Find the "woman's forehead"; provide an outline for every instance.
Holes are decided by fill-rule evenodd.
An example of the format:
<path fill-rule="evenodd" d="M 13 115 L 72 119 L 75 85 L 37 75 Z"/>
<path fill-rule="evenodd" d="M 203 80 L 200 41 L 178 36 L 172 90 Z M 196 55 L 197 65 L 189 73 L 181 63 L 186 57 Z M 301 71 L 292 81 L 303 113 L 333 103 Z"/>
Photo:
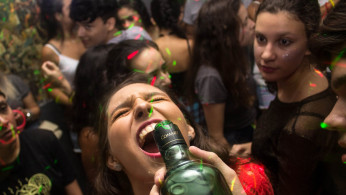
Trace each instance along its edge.
<path fill-rule="evenodd" d="M 128 98 L 135 95 L 136 96 L 140 96 L 150 94 L 154 92 L 157 92 L 166 94 L 166 93 L 156 87 L 149 84 L 143 83 L 133 83 L 135 84 L 130 84 L 126 86 L 125 86 L 113 94 L 111 101 L 120 100 Z"/>

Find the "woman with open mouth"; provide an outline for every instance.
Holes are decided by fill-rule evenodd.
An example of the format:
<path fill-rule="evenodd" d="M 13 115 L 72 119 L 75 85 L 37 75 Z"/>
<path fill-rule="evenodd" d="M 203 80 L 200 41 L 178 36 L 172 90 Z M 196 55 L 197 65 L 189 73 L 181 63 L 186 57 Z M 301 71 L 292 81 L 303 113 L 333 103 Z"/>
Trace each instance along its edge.
<path fill-rule="evenodd" d="M 156 124 L 164 120 L 169 120 L 178 126 L 185 140 L 189 146 L 197 146 L 189 148 L 193 155 L 215 166 L 222 172 L 231 188 L 232 181 L 234 178 L 233 194 L 240 194 L 245 192 L 248 194 L 273 194 L 272 188 L 264 172 L 263 166 L 254 163 L 247 159 L 235 158 L 228 157 L 228 148 L 214 142 L 206 136 L 200 127 L 195 124 L 186 113 L 184 110 L 177 106 L 175 99 L 162 89 L 149 84 L 147 77 L 141 74 L 132 76 L 110 92 L 105 98 L 99 124 L 99 143 L 101 154 L 99 172 L 95 185 L 98 194 L 133 194 L 138 195 L 143 194 L 148 195 L 153 187 L 151 194 L 156 194 L 158 187 L 154 185 L 154 178 L 155 174 L 164 164 L 158 149 L 154 141 L 152 133 Z M 233 165 L 234 170 L 228 166 Z"/>

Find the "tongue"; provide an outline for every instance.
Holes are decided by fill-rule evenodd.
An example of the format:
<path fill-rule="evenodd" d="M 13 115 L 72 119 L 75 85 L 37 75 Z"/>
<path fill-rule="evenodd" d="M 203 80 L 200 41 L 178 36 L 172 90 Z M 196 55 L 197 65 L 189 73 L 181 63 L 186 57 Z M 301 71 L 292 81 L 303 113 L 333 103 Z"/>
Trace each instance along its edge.
<path fill-rule="evenodd" d="M 146 136 L 145 141 L 145 142 L 142 148 L 145 151 L 149 153 L 158 153 L 159 151 L 153 137 L 153 135 L 154 134 L 150 133 Z"/>

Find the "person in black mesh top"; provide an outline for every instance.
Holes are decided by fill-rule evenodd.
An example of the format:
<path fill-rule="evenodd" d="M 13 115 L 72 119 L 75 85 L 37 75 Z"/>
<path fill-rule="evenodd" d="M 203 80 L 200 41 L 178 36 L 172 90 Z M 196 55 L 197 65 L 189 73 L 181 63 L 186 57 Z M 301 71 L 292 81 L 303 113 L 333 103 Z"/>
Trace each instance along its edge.
<path fill-rule="evenodd" d="M 325 120 L 325 127 L 330 130 L 337 130 L 343 133 L 338 142 L 341 147 L 346 148 L 346 52 L 346 0 L 341 0 L 335 7 L 333 11 L 329 13 L 322 23 L 319 31 L 313 38 L 310 43 L 313 53 L 317 56 L 320 63 L 325 66 L 329 66 L 332 71 L 331 85 L 334 91 L 338 96 L 337 102 L 331 112 Z M 344 151 L 341 162 L 346 163 L 346 152 Z"/>
<path fill-rule="evenodd" d="M 276 194 L 331 194 L 336 193 L 334 181 L 327 168 L 341 162 L 332 160 L 339 158 L 337 155 L 333 156 L 338 136 L 337 132 L 323 131 L 320 125 L 336 103 L 336 97 L 329 86 L 327 78 L 321 72 L 311 65 L 311 53 L 307 43 L 313 33 L 317 32 L 320 21 L 320 13 L 318 1 L 282 0 L 267 0 L 260 5 L 256 15 L 256 19 L 254 51 L 256 63 L 263 77 L 268 83 L 268 87 L 276 92 L 276 97 L 271 103 L 268 109 L 259 119 L 254 134 L 252 149 L 252 154 L 268 168 L 271 181 Z M 326 160 L 327 154 L 329 158 Z"/>

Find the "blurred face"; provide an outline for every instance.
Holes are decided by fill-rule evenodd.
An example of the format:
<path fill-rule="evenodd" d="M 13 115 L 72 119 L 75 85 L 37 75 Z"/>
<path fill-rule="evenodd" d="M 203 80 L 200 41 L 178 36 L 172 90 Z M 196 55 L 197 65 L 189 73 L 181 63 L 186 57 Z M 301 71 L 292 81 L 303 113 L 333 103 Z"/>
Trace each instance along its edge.
<path fill-rule="evenodd" d="M 67 25 L 71 25 L 72 27 L 73 23 L 73 22 L 69 16 L 70 12 L 70 5 L 72 0 L 63 0 L 62 16 L 62 20 L 61 22 L 66 24 Z"/>
<path fill-rule="evenodd" d="M 193 128 L 187 124 L 181 111 L 166 93 L 155 87 L 148 84 L 136 83 L 138 84 L 131 84 L 121 89 L 112 96 L 107 109 L 108 117 L 108 139 L 110 147 L 110 156 L 108 162 L 108 167 L 112 169 L 111 162 L 116 161 L 120 163 L 131 182 L 137 181 L 144 182 L 153 183 L 153 177 L 156 171 L 164 165 L 158 149 L 153 139 L 152 131 L 157 123 L 163 120 L 169 120 L 178 126 L 187 143 L 188 143 L 188 134 L 192 136 L 194 132 Z"/>
<path fill-rule="evenodd" d="M 139 55 L 138 53 L 136 57 L 133 61 L 131 65 L 131 68 L 136 69 L 134 70 L 142 71 L 152 76 L 152 82 L 153 82 L 162 86 L 169 86 L 171 83 L 165 62 L 160 53 L 160 52 L 153 48 L 148 48 L 143 50 Z"/>
<path fill-rule="evenodd" d="M 324 122 L 328 124 L 328 128 L 336 130 L 346 131 L 346 58 L 342 58 L 334 67 L 332 73 L 332 79 L 331 81 L 332 87 L 334 91 L 338 97 L 337 101 L 333 109 L 329 115 L 327 117 Z M 346 148 L 346 139 L 344 144 Z"/>
<path fill-rule="evenodd" d="M 260 13 L 257 17 L 255 32 L 254 51 L 256 63 L 265 81 L 277 82 L 288 78 L 297 71 L 303 62 L 304 57 L 310 54 L 307 45 L 307 40 L 304 23 L 296 19 L 289 13 L 284 11 L 281 11 L 275 14 L 266 12 Z"/>
<path fill-rule="evenodd" d="M 18 138 L 18 135 L 16 129 L 16 124 L 14 114 L 12 111 L 12 110 L 7 103 L 5 99 L 1 94 L 0 96 L 0 147 L 9 145 L 16 142 Z"/>
<path fill-rule="evenodd" d="M 240 36 L 239 38 L 241 46 L 245 46 L 250 45 L 253 43 L 254 37 L 254 22 L 250 19 L 248 17 L 248 13 L 244 5 L 242 3 L 238 11 L 238 17 L 240 18 L 241 22 L 241 31 L 239 36 Z"/>
<path fill-rule="evenodd" d="M 101 17 L 97 17 L 93 22 L 77 22 L 78 28 L 77 33 L 83 44 L 86 48 L 94 47 L 95 46 L 105 44 L 108 42 L 109 34 L 107 33 L 112 30 L 109 25 L 111 25 L 107 22 L 104 22 Z"/>
<path fill-rule="evenodd" d="M 125 29 L 129 28 L 132 24 L 136 26 L 142 26 L 140 15 L 134 10 L 126 7 L 121 7 L 118 12 L 118 16 L 123 22 L 123 26 Z"/>

